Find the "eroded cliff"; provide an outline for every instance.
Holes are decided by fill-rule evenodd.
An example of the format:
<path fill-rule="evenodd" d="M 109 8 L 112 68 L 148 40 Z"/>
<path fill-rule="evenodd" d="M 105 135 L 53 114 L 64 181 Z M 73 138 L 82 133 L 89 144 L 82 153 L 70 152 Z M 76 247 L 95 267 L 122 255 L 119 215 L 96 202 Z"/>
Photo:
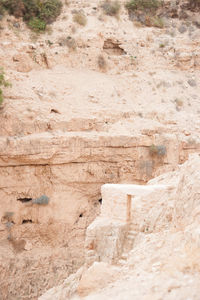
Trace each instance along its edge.
<path fill-rule="evenodd" d="M 0 42 L 0 61 L 12 86 L 4 91 L 5 99 L 0 111 L 0 247 L 1 254 L 0 275 L 2 299 L 35 299 L 47 289 L 59 284 L 69 274 L 77 270 L 84 262 L 84 246 L 86 229 L 99 213 L 101 204 L 100 186 L 105 183 L 131 183 L 144 184 L 150 179 L 167 171 L 171 171 L 187 160 L 190 153 L 199 152 L 199 136 L 200 132 L 199 111 L 199 30 L 194 20 L 196 13 L 190 12 L 188 25 L 177 19 L 166 18 L 164 28 L 137 27 L 121 3 L 120 18 L 105 15 L 98 3 L 82 3 L 71 1 L 69 6 L 64 5 L 60 16 L 52 26 L 52 30 L 41 35 L 33 34 L 20 19 L 5 15 L 1 21 Z M 82 9 L 87 17 L 86 27 L 74 23 L 73 16 L 76 9 Z M 33 202 L 44 195 L 50 200 L 47 204 Z M 187 30 L 180 30 L 182 25 Z"/>

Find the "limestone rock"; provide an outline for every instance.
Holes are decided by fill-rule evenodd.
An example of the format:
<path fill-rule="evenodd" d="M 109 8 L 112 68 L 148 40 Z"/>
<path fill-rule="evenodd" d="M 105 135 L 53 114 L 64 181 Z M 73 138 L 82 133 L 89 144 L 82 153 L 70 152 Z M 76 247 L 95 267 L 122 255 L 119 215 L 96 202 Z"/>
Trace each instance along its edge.
<path fill-rule="evenodd" d="M 95 262 L 89 269 L 84 272 L 80 281 L 79 285 L 77 289 L 78 294 L 82 297 L 95 292 L 99 289 L 103 288 L 107 285 L 116 280 L 119 276 L 119 270 L 117 267 L 111 266 L 105 263 L 101 262 Z"/>

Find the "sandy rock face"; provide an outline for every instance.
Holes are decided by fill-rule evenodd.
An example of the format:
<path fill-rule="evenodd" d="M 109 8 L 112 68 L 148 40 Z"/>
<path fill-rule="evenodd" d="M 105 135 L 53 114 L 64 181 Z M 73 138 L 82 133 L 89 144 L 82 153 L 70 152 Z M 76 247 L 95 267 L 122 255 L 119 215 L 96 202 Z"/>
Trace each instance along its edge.
<path fill-rule="evenodd" d="M 199 178 L 200 156 L 195 154 L 183 165 L 176 171 L 158 177 L 152 180 L 146 187 L 151 188 L 154 192 L 146 192 L 140 195 L 137 200 L 133 205 L 133 210 L 132 221 L 123 242 L 124 248 L 121 255 L 109 269 L 109 264 L 100 262 L 96 262 L 83 272 L 78 284 L 76 281 L 77 291 L 73 290 L 74 295 L 68 299 L 77 299 L 93 300 L 100 299 L 161 299 L 199 299 L 199 293 L 200 276 L 199 255 L 199 222 L 197 213 L 199 210 Z M 101 247 L 101 251 L 105 253 L 109 250 L 114 251 L 108 242 L 103 245 L 98 232 L 101 228 L 103 222 L 106 223 L 105 213 L 98 217 L 88 228 L 87 237 L 91 237 L 91 228 L 96 226 L 96 248 L 94 247 L 94 252 L 100 253 L 98 247 Z M 122 188 L 129 193 L 140 189 L 136 186 L 132 185 L 114 185 L 113 189 L 117 189 L 122 192 Z M 112 243 L 116 237 L 120 237 L 118 232 L 112 230 L 113 224 L 118 225 L 114 217 L 110 226 L 110 237 L 107 239 Z M 133 232 L 132 225 L 137 226 L 136 233 L 132 246 L 128 248 L 127 241 L 130 241 L 129 233 Z M 46 300 L 48 295 L 56 299 L 66 299 L 66 294 L 63 294 L 61 298 L 57 298 L 57 294 L 50 291 L 39 299 Z M 144 219 L 149 223 L 148 231 L 139 225 L 143 223 Z M 161 186 L 171 186 L 162 193 Z M 65 283 L 57 289 L 64 292 Z M 160 197 L 156 197 L 159 191 L 154 188 L 160 186 Z M 104 256 L 98 256 L 96 260 L 104 260 Z M 88 245 L 86 242 L 86 256 L 88 252 Z M 102 240 L 105 238 L 103 230 L 102 232 Z M 155 225 L 150 228 L 150 221 Z M 152 207 L 156 210 L 152 214 Z M 142 208 L 143 214 L 139 214 Z M 182 180 L 187 177 L 187 181 Z M 173 180 L 174 186 L 171 185 Z"/>
<path fill-rule="evenodd" d="M 183 164 L 191 153 L 200 153 L 199 72 L 199 31 L 196 25 L 198 18 L 195 11 L 191 25 L 175 19 L 166 20 L 165 28 L 138 27 L 130 17 L 122 2 L 119 18 L 105 15 L 98 1 L 81 3 L 70 0 L 69 6 L 64 5 L 60 16 L 44 34 L 39 35 L 30 31 L 22 20 L 7 15 L 1 20 L 0 39 L 0 65 L 4 67 L 7 79 L 12 83 L 12 87 L 4 89 L 4 101 L 0 109 L 0 291 L 0 298 L 8 300 L 25 299 L 35 299 L 46 290 L 62 283 L 65 278 L 83 265 L 86 259 L 89 266 L 93 260 L 93 253 L 85 255 L 84 244 L 89 252 L 93 246 L 90 242 L 96 236 L 97 251 L 95 257 L 104 257 L 106 262 L 115 261 L 123 249 L 124 226 L 118 227 L 108 221 L 97 229 L 92 224 L 91 237 L 85 240 L 87 228 L 100 213 L 101 201 L 101 186 L 106 183 L 144 184 L 153 177 L 176 169 L 178 164 Z M 153 201 L 150 210 L 139 203 L 145 203 L 145 198 L 136 199 L 135 223 L 132 231 L 140 230 L 153 232 L 167 226 L 172 218 L 178 229 L 187 224 L 187 238 L 199 236 L 198 229 L 192 231 L 186 202 L 181 209 L 184 194 L 177 206 L 177 212 L 173 214 L 173 197 L 169 198 L 163 191 L 161 207 L 155 206 Z M 74 12 L 81 9 L 87 18 L 87 25 L 83 27 L 73 21 Z M 46 196 L 50 200 L 46 203 L 35 201 Z M 112 251 L 104 249 L 105 240 L 109 242 Z M 193 216 L 198 223 L 198 210 L 193 210 Z M 82 275 L 77 274 L 73 291 Z M 171 180 L 172 185 L 178 180 L 175 175 Z M 110 228 L 114 234 L 114 240 L 110 239 Z M 141 214 L 147 215 L 146 219 L 140 220 Z M 105 230 L 105 239 L 102 238 L 101 230 Z M 183 187 L 188 185 L 183 177 Z M 65 286 L 68 292 L 67 297 L 72 294 Z M 154 202 L 159 201 L 156 195 Z"/>
<path fill-rule="evenodd" d="M 105 264 L 107 263 L 101 263 L 95 262 L 89 269 L 84 272 L 82 276 L 77 290 L 78 294 L 82 297 L 86 296 L 92 292 L 94 292 L 99 289 L 102 289 L 105 285 L 115 281 L 119 276 L 119 269 L 115 267 L 112 267 L 108 265 Z"/>

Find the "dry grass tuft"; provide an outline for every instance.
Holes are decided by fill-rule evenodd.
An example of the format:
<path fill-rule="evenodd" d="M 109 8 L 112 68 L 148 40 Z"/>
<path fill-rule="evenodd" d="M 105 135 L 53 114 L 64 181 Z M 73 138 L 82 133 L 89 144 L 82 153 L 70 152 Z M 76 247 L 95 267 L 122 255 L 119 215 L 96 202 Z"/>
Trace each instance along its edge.
<path fill-rule="evenodd" d="M 83 12 L 79 12 L 75 13 L 73 17 L 73 21 L 79 24 L 79 25 L 84 26 L 87 24 L 87 19 L 85 15 L 84 16 Z"/>

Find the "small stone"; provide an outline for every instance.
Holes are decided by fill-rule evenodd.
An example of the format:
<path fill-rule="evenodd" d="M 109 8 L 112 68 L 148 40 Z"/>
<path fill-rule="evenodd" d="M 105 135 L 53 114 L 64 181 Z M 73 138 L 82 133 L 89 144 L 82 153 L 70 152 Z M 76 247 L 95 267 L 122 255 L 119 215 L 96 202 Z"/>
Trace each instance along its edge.
<path fill-rule="evenodd" d="M 20 24 L 18 22 L 14 22 L 16 23 L 13 23 L 13 26 L 16 28 L 20 28 Z"/>
<path fill-rule="evenodd" d="M 187 81 L 188 83 L 191 87 L 195 87 L 196 85 L 196 81 L 194 79 L 190 79 Z"/>
<path fill-rule="evenodd" d="M 185 26 L 181 25 L 178 29 L 178 30 L 180 33 L 184 33 L 188 30 L 187 29 Z"/>

